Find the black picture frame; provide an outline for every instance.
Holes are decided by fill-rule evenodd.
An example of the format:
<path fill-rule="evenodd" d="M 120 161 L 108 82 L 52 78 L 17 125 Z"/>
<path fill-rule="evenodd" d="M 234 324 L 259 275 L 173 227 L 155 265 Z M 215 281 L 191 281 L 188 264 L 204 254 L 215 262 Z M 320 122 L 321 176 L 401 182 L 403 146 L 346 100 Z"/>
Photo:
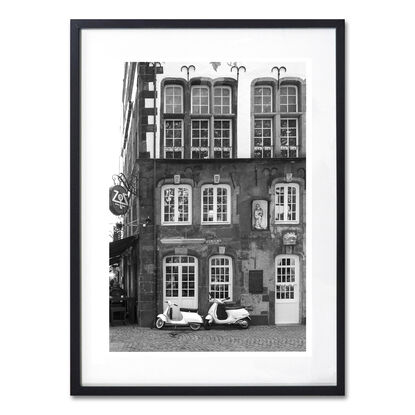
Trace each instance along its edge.
<path fill-rule="evenodd" d="M 70 258 L 71 265 L 70 278 L 71 322 L 70 329 L 70 395 L 77 395 L 219 395 L 322 395 L 341 396 L 345 394 L 345 20 L 340 20 L 71 20 L 70 25 L 70 177 L 71 238 L 70 245 L 71 249 Z M 81 380 L 81 204 L 81 116 L 80 112 L 81 94 L 81 31 L 89 29 L 175 29 L 264 29 L 268 28 L 289 29 L 311 29 L 315 28 L 334 29 L 336 36 L 336 85 L 337 175 L 336 179 L 337 187 L 337 320 L 337 384 L 333 386 L 308 385 L 300 386 L 167 386 L 147 386 L 143 387 L 133 386 L 83 386 Z"/>

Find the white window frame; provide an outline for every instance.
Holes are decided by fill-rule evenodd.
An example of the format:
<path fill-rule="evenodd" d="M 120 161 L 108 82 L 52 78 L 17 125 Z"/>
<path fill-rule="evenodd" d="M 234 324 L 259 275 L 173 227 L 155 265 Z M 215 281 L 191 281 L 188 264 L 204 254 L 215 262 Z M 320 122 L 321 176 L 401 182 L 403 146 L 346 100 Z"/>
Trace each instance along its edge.
<path fill-rule="evenodd" d="M 190 127 L 191 133 L 191 158 L 193 158 L 192 156 L 193 150 L 199 151 L 200 153 L 202 149 L 208 150 L 207 151 L 208 158 L 209 158 L 210 146 L 210 124 L 209 119 L 191 119 L 191 129 Z M 207 146 L 194 146 L 193 143 L 193 138 L 194 140 L 193 133 L 193 122 L 206 122 L 207 124 L 207 128 L 208 134 L 207 138 L 206 138 L 208 142 Z M 201 137 L 199 137 L 199 145 L 200 143 Z M 198 131 L 201 131 L 200 127 Z"/>
<path fill-rule="evenodd" d="M 190 225 L 192 224 L 192 187 L 187 184 L 182 184 L 176 185 L 172 184 L 162 185 L 160 195 L 161 201 L 160 206 L 161 204 L 161 224 L 165 226 Z M 179 207 L 178 200 L 178 190 L 181 188 L 186 188 L 188 191 L 188 221 L 178 221 L 179 216 L 178 205 Z M 164 195 L 164 191 L 167 189 L 174 189 L 174 221 L 166 221 L 164 217 L 165 200 Z"/>
<path fill-rule="evenodd" d="M 183 159 L 184 153 L 184 144 L 183 146 L 184 140 L 184 136 L 183 138 L 184 132 L 184 120 L 180 119 L 165 119 L 164 122 L 164 158 L 168 158 L 166 156 L 166 152 L 169 151 L 175 151 L 175 149 L 180 149 L 181 155 L 181 159 Z M 179 147 L 172 145 L 174 146 L 167 146 L 166 143 L 167 138 L 166 136 L 167 130 L 166 126 L 167 122 L 180 122 L 181 124 L 181 146 Z M 174 136 L 173 135 L 173 140 L 174 140 Z M 174 145 L 174 141 L 173 142 Z"/>
<path fill-rule="evenodd" d="M 276 183 L 273 188 L 274 208 L 274 220 L 275 224 L 298 224 L 300 216 L 300 186 L 296 183 Z M 289 187 L 296 189 L 296 205 L 295 203 L 296 208 L 295 213 L 296 211 L 296 220 L 291 220 L 287 219 L 288 217 L 288 189 Z M 284 189 L 284 195 L 283 216 L 282 220 L 277 219 L 277 198 L 276 191 L 277 187 Z"/>
<path fill-rule="evenodd" d="M 279 108 L 280 113 L 283 114 L 288 114 L 298 112 L 298 88 L 296 85 L 288 84 L 284 84 L 286 85 L 281 85 L 280 89 Z M 296 99 L 295 106 L 295 111 L 288 111 L 288 106 L 294 104 L 289 104 L 288 101 L 288 97 L 294 95 L 282 95 L 281 90 L 281 88 L 285 88 L 283 87 L 290 87 L 295 88 L 295 95 Z M 287 102 L 286 104 L 282 104 L 281 101 L 281 97 L 283 96 L 287 96 Z M 287 111 L 281 111 L 281 107 L 282 105 L 286 105 L 287 107 Z"/>
<path fill-rule="evenodd" d="M 298 123 L 298 119 L 296 118 L 287 118 L 283 117 L 285 118 L 280 118 L 280 144 L 281 158 L 282 156 L 282 151 L 283 149 L 287 149 L 287 156 L 282 158 L 294 158 L 289 155 L 290 151 L 290 148 L 295 148 L 297 154 L 293 157 L 298 157 L 299 135 Z M 296 143 L 295 146 L 289 145 L 289 136 L 285 137 L 287 138 L 287 145 L 283 145 L 281 141 L 283 141 L 282 140 L 281 130 L 283 129 L 282 124 L 283 121 L 287 121 L 287 127 L 284 129 L 288 129 L 286 130 L 293 128 L 288 126 L 289 121 L 295 121 L 295 133 L 296 131 L 295 140 Z"/>
<path fill-rule="evenodd" d="M 232 113 L 232 91 L 231 87 L 223 85 L 224 86 L 215 86 L 213 89 L 213 114 L 216 115 L 231 115 Z M 223 101 L 224 97 L 222 91 L 225 89 L 229 91 L 229 94 L 229 112 L 225 113 L 223 112 L 223 108 L 228 106 L 228 105 L 223 104 Z M 215 97 L 216 99 L 215 92 L 217 90 L 221 90 L 220 100 L 221 102 L 219 105 L 215 103 Z M 216 109 L 219 108 L 219 113 L 214 110 Z"/>
<path fill-rule="evenodd" d="M 228 285 L 229 301 L 233 301 L 233 262 L 232 257 L 231 257 L 227 255 L 214 255 L 209 258 L 209 293 L 212 293 L 212 285 Z M 229 282 L 212 282 L 212 260 L 214 259 L 227 259 L 229 265 L 227 266 L 229 270 Z M 209 301 L 212 302 L 214 298 L 223 298 L 221 297 L 214 297 Z M 215 267 L 223 268 L 219 265 L 218 267 L 217 264 Z M 224 266 L 223 266 L 224 269 L 226 267 Z"/>
<path fill-rule="evenodd" d="M 168 255 L 163 258 L 163 298 L 178 298 L 182 299 L 195 298 L 197 302 L 198 294 L 198 259 L 191 255 Z M 166 268 L 169 266 L 176 266 L 179 268 L 178 273 L 178 296 L 168 296 L 166 291 L 167 287 L 167 279 L 166 277 L 167 273 Z M 183 266 L 194 266 L 194 296 L 183 296 Z M 167 259 L 172 257 L 179 258 L 179 262 L 175 262 L 167 263 Z M 189 259 L 189 258 L 193 258 L 195 262 L 181 262 L 182 257 Z"/>
<path fill-rule="evenodd" d="M 204 85 L 193 85 L 191 89 L 191 113 L 197 115 L 209 115 L 210 113 L 210 89 L 208 86 Z M 208 93 L 207 94 L 208 101 L 207 106 L 208 109 L 206 113 L 204 111 L 203 113 L 201 112 L 195 113 L 193 110 L 193 106 L 194 106 L 193 102 L 194 98 L 194 90 L 196 89 L 206 89 Z M 201 106 L 203 105 L 199 104 L 199 110 L 203 107 Z M 202 106 L 205 107 L 205 105 Z"/>
<path fill-rule="evenodd" d="M 181 85 L 175 84 L 169 84 L 164 86 L 164 112 L 167 114 L 172 114 L 183 113 L 183 105 L 184 97 L 183 88 Z M 174 111 L 174 108 L 175 104 L 173 104 L 173 112 L 167 111 L 167 89 L 170 88 L 178 88 L 176 87 L 180 88 L 181 92 L 181 108 L 179 112 Z M 174 92 L 172 96 L 175 97 Z"/>
<path fill-rule="evenodd" d="M 254 118 L 254 130 L 253 135 L 254 155 L 254 159 L 255 157 L 255 149 L 257 148 L 261 148 L 262 154 L 261 159 L 266 158 L 266 159 L 271 158 L 273 158 L 274 149 L 273 130 L 273 119 L 271 118 Z M 270 139 L 271 143 L 270 146 L 264 146 L 263 141 L 264 143 L 264 136 L 262 132 L 262 146 L 256 146 L 255 143 L 255 122 L 257 121 L 261 121 L 263 125 L 264 120 L 265 121 L 270 121 L 270 125 L 271 133 Z M 268 149 L 269 148 L 271 153 L 270 157 L 264 157 L 264 149 Z M 261 131 L 263 132 L 264 128 L 262 124 Z"/>
<path fill-rule="evenodd" d="M 299 294 L 300 274 L 299 257 L 296 255 L 290 255 L 284 254 L 278 255 L 275 259 L 275 303 L 295 303 L 299 302 Z M 294 260 L 294 266 L 292 267 L 290 264 L 290 268 L 295 268 L 294 269 L 294 282 L 278 282 L 278 268 L 283 268 L 287 269 L 289 267 L 286 265 L 278 265 L 278 261 L 283 259 L 287 259 Z M 294 285 L 294 298 L 277 299 L 277 286 L 286 286 L 289 285 Z"/>
<path fill-rule="evenodd" d="M 233 158 L 232 157 L 233 138 L 232 133 L 232 119 L 225 118 L 221 118 L 219 119 L 215 119 L 213 122 L 213 134 L 212 132 L 213 148 L 214 153 L 215 155 L 215 151 L 221 151 L 221 155 L 222 155 L 221 159 L 224 159 L 223 155 L 223 151 L 225 150 L 229 150 L 229 159 Z M 229 144 L 231 144 L 227 147 L 222 145 L 221 147 L 215 146 L 215 140 L 219 139 L 215 137 L 215 129 L 216 131 L 215 124 L 217 122 L 221 123 L 225 122 L 229 122 Z M 224 139 L 225 138 L 221 137 L 219 138 L 222 144 Z M 224 131 L 224 129 L 220 127 L 219 131 Z"/>
<path fill-rule="evenodd" d="M 231 224 L 231 189 L 229 185 L 225 184 L 206 184 L 201 187 L 201 225 L 216 225 Z M 213 215 L 215 219 L 214 221 L 205 221 L 203 217 L 204 209 L 203 196 L 204 190 L 210 188 L 214 188 L 213 195 Z M 227 190 L 227 221 L 218 221 L 217 218 L 218 214 L 217 209 L 217 190 L 220 188 Z"/>
<path fill-rule="evenodd" d="M 254 84 L 253 97 L 254 97 L 253 104 L 253 110 L 255 114 L 269 114 L 273 112 L 273 87 L 268 85 L 264 85 L 259 84 L 255 85 Z M 264 105 L 264 98 L 263 100 L 264 95 L 259 95 L 255 94 L 255 90 L 258 88 L 269 89 L 271 93 L 270 94 L 271 99 L 270 106 L 270 111 L 266 113 L 263 109 Z M 257 97 L 260 96 L 261 98 L 261 104 L 255 104 L 255 97 Z M 261 105 L 261 111 L 256 113 L 255 108 L 255 106 Z"/>

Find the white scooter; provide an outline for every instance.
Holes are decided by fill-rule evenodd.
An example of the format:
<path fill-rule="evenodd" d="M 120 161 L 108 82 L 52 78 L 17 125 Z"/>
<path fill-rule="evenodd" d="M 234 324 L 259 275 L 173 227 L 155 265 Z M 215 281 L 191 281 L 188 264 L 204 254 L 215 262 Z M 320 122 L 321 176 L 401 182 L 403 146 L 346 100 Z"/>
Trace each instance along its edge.
<path fill-rule="evenodd" d="M 239 326 L 240 328 L 245 329 L 249 328 L 249 323 L 251 319 L 248 312 L 245 308 L 241 307 L 236 308 L 232 307 L 226 308 L 225 302 L 231 298 L 219 299 L 213 299 L 210 296 L 210 300 L 213 300 L 213 303 L 208 311 L 208 313 L 205 318 L 204 325 L 205 329 L 209 330 L 213 324 L 224 325 L 230 325 L 234 324 Z"/>
<path fill-rule="evenodd" d="M 171 305 L 178 306 L 177 304 L 173 304 L 169 301 L 166 300 L 167 306 L 163 313 L 158 315 L 155 325 L 156 329 L 162 329 L 165 325 L 172 326 L 189 326 L 193 330 L 199 330 L 203 322 L 202 317 L 196 312 L 184 311 L 180 311 L 181 320 L 172 320 L 170 317 L 170 310 L 173 306 Z"/>

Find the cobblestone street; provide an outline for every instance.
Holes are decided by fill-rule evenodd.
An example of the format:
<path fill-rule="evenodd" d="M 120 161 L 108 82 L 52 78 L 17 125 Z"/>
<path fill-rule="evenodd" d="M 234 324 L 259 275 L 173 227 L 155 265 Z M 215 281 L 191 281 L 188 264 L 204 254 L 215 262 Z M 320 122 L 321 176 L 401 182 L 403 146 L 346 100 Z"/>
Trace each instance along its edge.
<path fill-rule="evenodd" d="M 306 351 L 306 329 L 305 325 L 287 326 L 252 326 L 245 331 L 235 327 L 215 327 L 208 331 L 202 328 L 196 332 L 188 328 L 166 328 L 161 330 L 145 328 L 132 325 L 110 327 L 110 351 L 117 352 L 159 351 Z"/>

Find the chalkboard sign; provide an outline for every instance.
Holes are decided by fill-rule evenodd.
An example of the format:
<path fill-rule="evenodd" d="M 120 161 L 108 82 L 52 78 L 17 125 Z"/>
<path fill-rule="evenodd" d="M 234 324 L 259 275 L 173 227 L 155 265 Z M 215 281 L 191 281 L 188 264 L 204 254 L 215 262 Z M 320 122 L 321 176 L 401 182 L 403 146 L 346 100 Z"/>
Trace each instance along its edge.
<path fill-rule="evenodd" d="M 262 294 L 263 292 L 263 271 L 261 270 L 253 270 L 249 271 L 249 292 L 253 294 Z"/>

